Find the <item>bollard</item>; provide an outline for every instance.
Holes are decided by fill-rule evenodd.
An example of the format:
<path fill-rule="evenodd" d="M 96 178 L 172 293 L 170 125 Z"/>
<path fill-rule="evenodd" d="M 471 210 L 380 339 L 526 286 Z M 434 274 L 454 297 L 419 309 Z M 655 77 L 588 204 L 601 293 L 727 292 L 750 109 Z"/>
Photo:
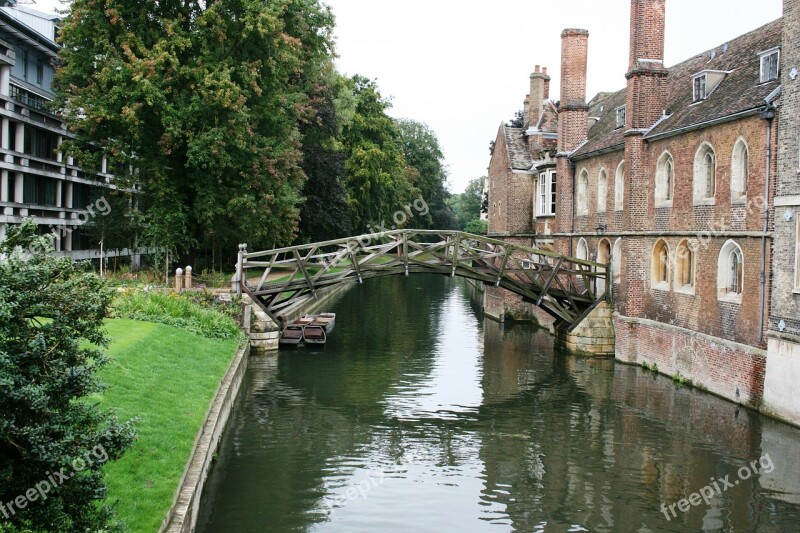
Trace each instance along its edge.
<path fill-rule="evenodd" d="M 242 284 L 246 281 L 244 278 L 245 274 L 244 269 L 244 265 L 246 261 L 245 255 L 247 252 L 247 244 L 239 244 L 239 250 L 237 259 L 236 274 L 236 294 L 240 296 L 242 293 Z"/>
<path fill-rule="evenodd" d="M 184 285 L 186 290 L 191 290 L 192 288 L 192 274 L 193 270 L 191 266 L 187 266 L 185 272 L 185 276 Z"/>
<path fill-rule="evenodd" d="M 175 280 L 175 288 L 177 292 L 181 292 L 183 284 L 183 271 L 180 267 L 176 269 Z"/>

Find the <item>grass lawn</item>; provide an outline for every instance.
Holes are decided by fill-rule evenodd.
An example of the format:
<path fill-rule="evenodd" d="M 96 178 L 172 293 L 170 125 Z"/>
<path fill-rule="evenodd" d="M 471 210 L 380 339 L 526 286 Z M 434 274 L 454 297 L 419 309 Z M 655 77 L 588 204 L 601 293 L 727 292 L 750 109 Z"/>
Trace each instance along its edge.
<path fill-rule="evenodd" d="M 200 428 L 215 392 L 237 349 L 237 341 L 209 339 L 171 326 L 128 320 L 109 320 L 107 324 L 108 336 L 113 340 L 108 350 L 111 361 L 99 374 L 99 380 L 110 387 L 101 395 L 102 407 L 114 409 L 122 421 L 137 416 L 141 419 L 137 425 L 138 439 L 119 462 L 108 464 L 105 469 L 109 491 L 109 500 L 116 504 L 118 516 L 132 532 L 155 533 L 171 505 L 197 433 Z"/>

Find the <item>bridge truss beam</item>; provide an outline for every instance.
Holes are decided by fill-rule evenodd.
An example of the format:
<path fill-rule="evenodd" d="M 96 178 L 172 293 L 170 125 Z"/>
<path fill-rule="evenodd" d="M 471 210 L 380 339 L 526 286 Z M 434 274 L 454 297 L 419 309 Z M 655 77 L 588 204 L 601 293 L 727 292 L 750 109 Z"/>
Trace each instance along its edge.
<path fill-rule="evenodd" d="M 330 241 L 248 253 L 245 245 L 241 245 L 237 272 L 240 289 L 249 294 L 258 305 L 273 318 L 280 321 L 282 312 L 292 306 L 315 299 L 320 289 L 348 282 L 362 283 L 366 280 L 384 276 L 429 273 L 468 278 L 506 289 L 537 305 L 561 322 L 573 325 L 601 301 L 608 298 L 609 280 L 609 265 L 563 256 L 549 250 L 528 247 L 458 231 L 416 230 L 406 229 L 363 235 Z"/>

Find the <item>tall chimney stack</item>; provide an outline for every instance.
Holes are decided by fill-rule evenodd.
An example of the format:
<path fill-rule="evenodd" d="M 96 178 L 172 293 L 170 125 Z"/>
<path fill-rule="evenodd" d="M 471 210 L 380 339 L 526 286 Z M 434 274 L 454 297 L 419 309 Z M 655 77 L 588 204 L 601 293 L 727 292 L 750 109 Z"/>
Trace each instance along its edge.
<path fill-rule="evenodd" d="M 586 103 L 586 87 L 588 44 L 588 31 L 581 29 L 566 29 L 562 32 L 561 73 L 561 88 L 559 112 L 559 125 L 558 148 L 559 152 L 566 152 L 574 150 L 588 136 L 588 107 Z"/>
<path fill-rule="evenodd" d="M 560 188 L 557 198 L 556 230 L 563 233 L 572 232 L 571 223 L 574 204 L 573 187 L 568 184 L 574 183 L 574 173 L 568 157 L 569 153 L 574 150 L 588 137 L 588 107 L 586 103 L 586 88 L 588 41 L 588 31 L 581 29 L 566 29 L 562 32 L 561 71 L 561 85 L 560 102 L 558 108 L 558 129 L 556 173 Z M 561 242 L 557 251 L 569 255 L 574 255 L 571 245 Z"/>
<path fill-rule="evenodd" d="M 546 72 L 547 68 L 541 69 L 537 64 L 534 71 L 530 76 L 530 92 L 528 100 L 529 104 L 528 113 L 527 113 L 529 127 L 535 127 L 538 123 L 542 114 L 543 102 L 547 97 L 545 93 L 549 92 L 549 83 L 550 79 Z"/>
<path fill-rule="evenodd" d="M 647 149 L 643 134 L 661 118 L 666 106 L 666 81 L 668 73 L 663 63 L 665 16 L 665 0 L 631 0 L 630 43 L 629 69 L 627 73 L 624 176 L 623 193 L 624 227 L 645 229 L 652 227 L 652 167 L 648 166 Z M 645 282 L 650 268 L 642 250 L 647 250 L 650 245 L 647 237 L 633 237 L 623 242 L 623 253 L 626 258 L 625 272 L 620 291 L 620 299 L 627 302 L 626 312 L 627 316 L 644 316 L 646 305 L 640 295 L 646 292 Z"/>
<path fill-rule="evenodd" d="M 550 82 L 551 78 L 550 77 L 547 73 L 547 67 L 543 67 L 542 69 L 542 73 L 544 76 L 544 99 L 547 100 L 550 98 Z"/>
<path fill-rule="evenodd" d="M 668 73 L 664 65 L 665 0 L 631 0 L 629 69 L 626 75 L 628 82 L 626 109 L 626 129 L 646 129 L 653 125 L 662 115 L 666 106 L 666 78 Z"/>

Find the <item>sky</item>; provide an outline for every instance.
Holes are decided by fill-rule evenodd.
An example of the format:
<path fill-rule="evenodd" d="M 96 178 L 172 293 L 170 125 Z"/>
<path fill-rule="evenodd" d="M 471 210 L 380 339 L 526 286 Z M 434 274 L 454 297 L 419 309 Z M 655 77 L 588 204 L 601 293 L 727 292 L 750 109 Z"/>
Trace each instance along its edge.
<path fill-rule="evenodd" d="M 587 100 L 600 91 L 615 91 L 624 87 L 628 58 L 630 6 L 629 0 L 496 0 L 492 2 L 456 0 L 324 0 L 336 17 L 337 68 L 346 75 L 359 74 L 377 80 L 381 93 L 392 100 L 390 115 L 424 122 L 436 133 L 444 152 L 449 172 L 449 187 L 452 192 L 462 192 L 470 180 L 486 175 L 490 157 L 488 144 L 496 138 L 499 125 L 513 117 L 529 90 L 529 75 L 537 64 L 548 68 L 551 79 L 551 98 L 558 99 L 559 86 L 561 31 L 566 28 L 581 28 L 589 31 Z M 665 64 L 669 66 L 715 47 L 781 16 L 783 0 L 666 0 Z M 59 5 L 59 0 L 36 0 L 36 9 L 49 10 Z"/>

